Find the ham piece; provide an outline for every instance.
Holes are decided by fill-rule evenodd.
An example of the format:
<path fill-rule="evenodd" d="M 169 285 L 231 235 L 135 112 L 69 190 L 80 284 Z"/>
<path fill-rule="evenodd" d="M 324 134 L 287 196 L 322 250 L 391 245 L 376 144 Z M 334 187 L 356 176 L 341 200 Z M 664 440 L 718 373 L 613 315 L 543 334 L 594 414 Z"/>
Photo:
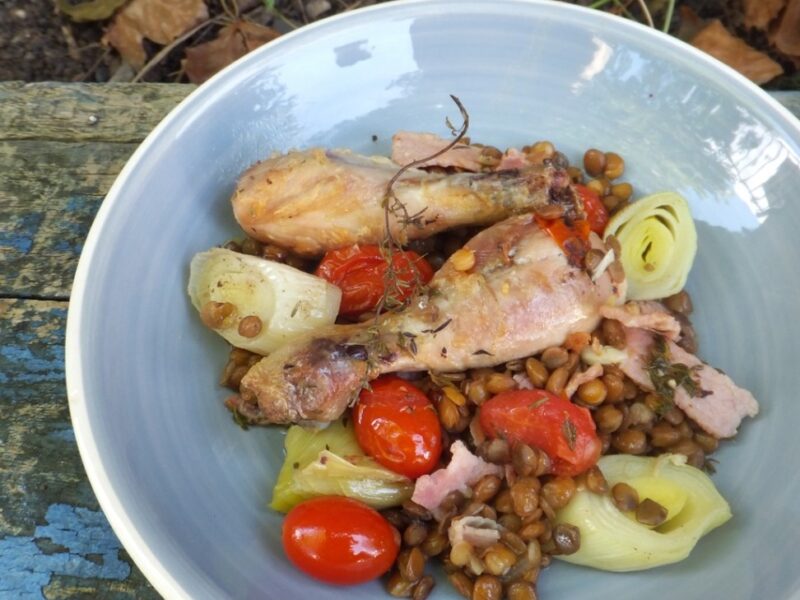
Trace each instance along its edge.
<path fill-rule="evenodd" d="M 631 301 L 622 306 L 606 306 L 601 309 L 601 314 L 604 318 L 618 320 L 626 327 L 643 329 L 660 334 L 670 340 L 677 340 L 680 336 L 681 326 L 675 317 L 668 313 L 664 306 L 658 302 L 650 301 Z"/>
<path fill-rule="evenodd" d="M 683 364 L 691 368 L 697 367 L 696 380 L 704 394 L 693 397 L 682 387 L 676 387 L 674 395 L 674 403 L 680 408 L 705 431 L 719 438 L 733 437 L 744 416 L 754 417 L 759 411 L 758 403 L 750 392 L 737 386 L 727 375 L 706 364 L 671 341 L 667 341 L 671 362 Z M 653 334 L 642 329 L 625 328 L 628 357 L 620 365 L 621 370 L 636 383 L 647 389 L 655 389 L 646 368 L 651 353 L 654 340 Z"/>
<path fill-rule="evenodd" d="M 476 483 L 486 475 L 493 475 L 502 476 L 502 471 L 499 466 L 489 463 L 471 453 L 462 440 L 457 440 L 450 446 L 451 460 L 447 466 L 430 474 L 419 477 L 416 481 L 411 500 L 431 511 L 435 511 L 447 495 L 454 491 L 466 492 L 470 486 Z"/>

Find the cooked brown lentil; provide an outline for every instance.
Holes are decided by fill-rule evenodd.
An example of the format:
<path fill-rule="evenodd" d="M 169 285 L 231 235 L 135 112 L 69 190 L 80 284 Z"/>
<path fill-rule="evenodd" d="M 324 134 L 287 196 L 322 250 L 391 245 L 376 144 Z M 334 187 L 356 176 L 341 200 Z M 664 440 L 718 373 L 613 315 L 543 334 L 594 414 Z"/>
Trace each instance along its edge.
<path fill-rule="evenodd" d="M 644 454 L 647 449 L 647 439 L 645 433 L 639 430 L 633 429 L 627 429 L 616 434 L 612 439 L 612 446 L 621 453 L 637 455 Z"/>
<path fill-rule="evenodd" d="M 604 319 L 601 324 L 601 331 L 605 344 L 620 349 L 624 349 L 626 342 L 623 325 L 618 321 L 613 319 Z"/>
<path fill-rule="evenodd" d="M 602 379 L 597 379 L 581 384 L 578 388 L 577 393 L 580 401 L 589 406 L 597 406 L 601 404 L 606 400 L 607 393 L 606 387 Z"/>
<path fill-rule="evenodd" d="M 539 502 L 539 491 L 542 485 L 537 477 L 521 477 L 510 487 L 510 494 L 513 510 L 516 514 L 523 518 L 531 514 L 537 509 Z"/>
<path fill-rule="evenodd" d="M 605 494 L 609 488 L 608 484 L 601 470 L 595 465 L 584 473 L 586 487 L 589 491 L 598 494 Z"/>
<path fill-rule="evenodd" d="M 405 580 L 414 582 L 419 580 L 424 575 L 425 557 L 421 550 L 416 545 L 399 553 L 397 560 L 398 571 Z"/>
<path fill-rule="evenodd" d="M 557 395 L 560 395 L 563 391 L 569 378 L 570 372 L 566 367 L 561 366 L 552 371 L 545 386 L 547 391 Z"/>
<path fill-rule="evenodd" d="M 633 189 L 631 184 L 626 182 L 616 183 L 611 186 L 611 194 L 622 201 L 626 201 L 630 199 L 633 193 Z"/>
<path fill-rule="evenodd" d="M 542 495 L 550 505 L 552 507 L 557 510 L 567 505 L 574 495 L 577 489 L 573 477 L 558 476 L 544 484 L 541 491 Z"/>
<path fill-rule="evenodd" d="M 539 461 L 538 453 L 525 443 L 516 443 L 512 449 L 512 464 L 517 474 L 522 476 L 537 475 L 536 471 L 538 467 Z"/>
<path fill-rule="evenodd" d="M 611 405 L 605 404 L 593 413 L 595 422 L 600 431 L 606 433 L 611 433 L 617 430 L 621 426 L 623 419 L 623 413 L 618 409 Z"/>
<path fill-rule="evenodd" d="M 478 577 L 474 582 L 471 598 L 471 600 L 500 600 L 502 597 L 502 585 L 499 579 L 492 575 L 485 574 Z"/>
<path fill-rule="evenodd" d="M 525 360 L 525 370 L 528 377 L 534 387 L 539 388 L 543 388 L 546 383 L 549 376 L 549 372 L 543 363 L 537 359 L 532 357 Z"/>
<path fill-rule="evenodd" d="M 616 507 L 622 511 L 630 511 L 635 510 L 639 503 L 639 499 L 638 492 L 633 487 L 626 483 L 622 482 L 619 482 L 612 487 L 611 492 L 612 499 Z"/>
<path fill-rule="evenodd" d="M 611 180 L 619 178 L 624 172 L 625 164 L 621 156 L 613 152 L 605 152 L 606 164 L 603 173 L 607 179 Z"/>
<path fill-rule="evenodd" d="M 473 486 L 473 499 L 478 502 L 487 502 L 493 498 L 498 492 L 502 485 L 502 481 L 500 477 L 490 474 L 483 477 Z"/>
<path fill-rule="evenodd" d="M 548 370 L 553 370 L 566 364 L 569 358 L 568 351 L 559 345 L 558 347 L 551 347 L 546 349 L 541 356 L 541 360 Z"/>
<path fill-rule="evenodd" d="M 669 512 L 660 504 L 649 498 L 645 498 L 638 505 L 635 513 L 637 521 L 641 523 L 652 527 L 656 527 L 662 524 L 666 521 Z"/>
<path fill-rule="evenodd" d="M 428 575 L 421 578 L 414 586 L 412 594 L 412 600 L 424 600 L 428 597 L 435 586 L 435 579 L 431 576 Z"/>
<path fill-rule="evenodd" d="M 208 328 L 215 329 L 219 329 L 225 326 L 226 322 L 236 313 L 236 307 L 232 303 L 224 302 L 208 301 L 202 307 L 199 314 L 201 320 Z"/>
<path fill-rule="evenodd" d="M 580 547 L 580 532 L 577 527 L 569 524 L 559 523 L 553 528 L 552 539 L 557 553 L 564 555 L 568 555 L 577 552 Z"/>
<path fill-rule="evenodd" d="M 238 326 L 238 333 L 244 337 L 249 338 L 255 337 L 262 331 L 262 321 L 257 315 L 248 315 L 241 320 Z"/>
<path fill-rule="evenodd" d="M 684 290 L 683 290 L 675 294 L 664 299 L 664 304 L 669 310 L 687 316 L 692 313 L 693 307 L 690 295 Z"/>
<path fill-rule="evenodd" d="M 537 600 L 537 595 L 535 587 L 533 584 L 522 581 L 520 582 L 515 582 L 509 585 L 506 592 L 507 598 L 510 600 Z"/>
<path fill-rule="evenodd" d="M 488 547 L 484 553 L 482 559 L 485 565 L 487 573 L 497 576 L 501 576 L 507 573 L 512 566 L 517 562 L 517 555 L 509 547 L 502 543 L 496 543 Z"/>
<path fill-rule="evenodd" d="M 583 158 L 583 165 L 586 173 L 593 177 L 596 177 L 600 175 L 605 171 L 606 165 L 606 155 L 599 150 L 593 148 L 586 151 Z"/>
<path fill-rule="evenodd" d="M 456 591 L 465 598 L 471 598 L 473 587 L 473 580 L 461 571 L 455 571 L 448 574 L 448 579 Z"/>

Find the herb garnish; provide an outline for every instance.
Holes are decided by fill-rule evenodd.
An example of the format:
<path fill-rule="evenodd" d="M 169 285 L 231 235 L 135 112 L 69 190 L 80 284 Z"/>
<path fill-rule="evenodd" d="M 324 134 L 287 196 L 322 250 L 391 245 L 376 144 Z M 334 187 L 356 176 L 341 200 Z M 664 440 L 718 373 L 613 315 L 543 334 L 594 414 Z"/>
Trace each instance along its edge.
<path fill-rule="evenodd" d="M 574 451 L 576 442 L 577 434 L 577 430 L 574 424 L 570 418 L 566 418 L 562 425 L 562 433 L 570 449 L 570 450 Z"/>
<path fill-rule="evenodd" d="M 651 356 L 646 368 L 656 393 L 663 398 L 670 401 L 674 399 L 675 390 L 679 387 L 683 387 L 690 397 L 702 397 L 709 393 L 702 390 L 694 377 L 701 366 L 689 367 L 682 363 L 672 363 L 668 344 L 664 336 L 656 336 L 653 345 Z"/>

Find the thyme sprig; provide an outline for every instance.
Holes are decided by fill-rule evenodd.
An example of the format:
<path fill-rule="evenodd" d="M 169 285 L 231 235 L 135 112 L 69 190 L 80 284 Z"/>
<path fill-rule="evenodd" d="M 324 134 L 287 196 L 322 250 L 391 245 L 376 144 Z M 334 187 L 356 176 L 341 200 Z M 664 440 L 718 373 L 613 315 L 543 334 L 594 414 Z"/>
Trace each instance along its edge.
<path fill-rule="evenodd" d="M 675 390 L 679 387 L 683 387 L 690 397 L 702 397 L 709 394 L 702 390 L 696 378 L 696 374 L 701 365 L 690 367 L 682 363 L 672 363 L 668 345 L 664 336 L 656 336 L 650 358 L 646 368 L 656 392 L 662 398 L 670 402 L 674 399 Z"/>
<path fill-rule="evenodd" d="M 407 241 L 405 232 L 408 227 L 423 227 L 425 207 L 412 215 L 394 192 L 394 185 L 406 171 L 419 166 L 445 153 L 457 145 L 466 135 L 469 125 L 469 115 L 458 97 L 451 94 L 451 98 L 458 108 L 462 118 L 462 126 L 456 131 L 447 119 L 448 126 L 455 136 L 453 140 L 441 149 L 430 155 L 410 162 L 402 166 L 388 182 L 382 201 L 382 207 L 384 211 L 384 235 L 379 247 L 387 266 L 384 276 L 384 292 L 376 311 L 376 321 L 382 312 L 389 310 L 398 310 L 406 306 L 414 294 L 408 291 L 417 291 L 422 287 L 419 270 L 413 261 L 401 261 L 399 266 L 395 260 L 396 253 L 403 251 L 402 245 Z M 412 278 L 401 277 L 398 271 L 407 267 L 411 272 Z M 393 219 L 399 227 L 399 236 L 392 232 Z"/>

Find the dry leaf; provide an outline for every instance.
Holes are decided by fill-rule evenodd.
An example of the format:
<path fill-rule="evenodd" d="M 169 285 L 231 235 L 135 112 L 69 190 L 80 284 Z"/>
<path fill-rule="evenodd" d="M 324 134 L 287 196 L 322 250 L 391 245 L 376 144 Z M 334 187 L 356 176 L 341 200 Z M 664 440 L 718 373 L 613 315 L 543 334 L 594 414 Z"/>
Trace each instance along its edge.
<path fill-rule="evenodd" d="M 142 44 L 144 37 L 158 44 L 168 44 L 197 24 L 209 18 L 204 0 L 133 0 L 119 11 L 111 26 L 103 37 L 103 42 L 111 45 L 116 48 L 125 60 L 138 69 L 144 65 L 147 57 Z"/>
<path fill-rule="evenodd" d="M 788 5 L 774 34 L 770 37 L 771 41 L 779 51 L 791 57 L 800 58 L 800 0 L 790 0 Z"/>
<path fill-rule="evenodd" d="M 787 0 L 743 0 L 744 25 L 748 28 L 753 28 L 761 30 L 766 30 L 768 26 L 780 13 L 783 8 L 787 3 Z"/>
<path fill-rule="evenodd" d="M 698 16 L 689 6 L 681 5 L 679 8 L 679 27 L 675 36 L 685 42 L 689 42 L 707 25 L 707 21 Z"/>
<path fill-rule="evenodd" d="M 277 30 L 248 21 L 239 20 L 221 29 L 215 40 L 186 49 L 186 57 L 182 65 L 190 81 L 197 84 L 205 81 L 222 69 L 247 53 L 280 36 Z"/>
<path fill-rule="evenodd" d="M 74 3 L 69 0 L 58 0 L 57 6 L 60 11 L 68 16 L 74 21 L 81 22 L 103 20 L 112 16 L 116 9 L 123 5 L 127 0 L 93 0 L 79 1 Z"/>
<path fill-rule="evenodd" d="M 783 73 L 782 67 L 765 54 L 754 49 L 737 37 L 728 32 L 718 19 L 714 19 L 690 41 L 692 45 L 704 51 L 733 68 L 755 83 L 762 84 Z"/>

